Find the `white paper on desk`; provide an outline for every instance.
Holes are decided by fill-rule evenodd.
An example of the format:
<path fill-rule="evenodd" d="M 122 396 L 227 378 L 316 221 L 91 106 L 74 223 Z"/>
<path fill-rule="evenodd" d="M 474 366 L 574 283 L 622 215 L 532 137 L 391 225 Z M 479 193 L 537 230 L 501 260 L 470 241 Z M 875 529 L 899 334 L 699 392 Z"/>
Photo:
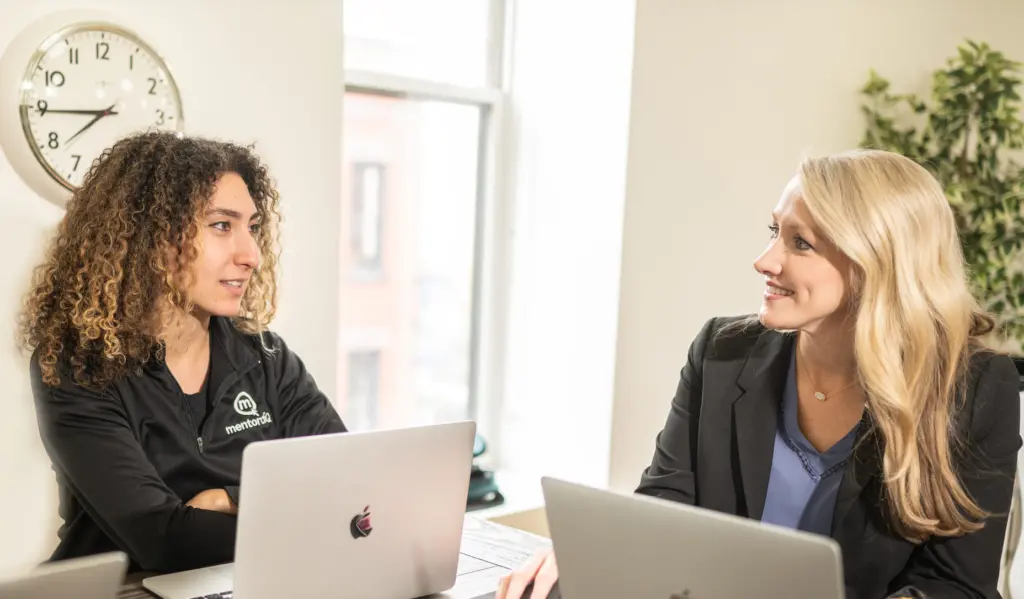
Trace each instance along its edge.
<path fill-rule="evenodd" d="M 475 599 L 483 595 L 487 596 L 497 590 L 499 579 L 504 575 L 508 573 L 508 569 L 500 567 L 491 567 L 484 570 L 477 571 L 461 576 L 457 579 L 455 587 L 445 592 L 431 596 L 431 599 Z"/>

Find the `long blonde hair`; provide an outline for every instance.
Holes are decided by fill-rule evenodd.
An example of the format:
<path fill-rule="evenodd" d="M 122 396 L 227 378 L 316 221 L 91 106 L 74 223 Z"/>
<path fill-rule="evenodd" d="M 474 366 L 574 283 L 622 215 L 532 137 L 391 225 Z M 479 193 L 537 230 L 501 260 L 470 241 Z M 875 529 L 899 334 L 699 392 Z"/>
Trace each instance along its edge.
<path fill-rule="evenodd" d="M 867 409 L 884 443 L 882 466 L 890 519 L 895 529 L 908 540 L 919 542 L 931 536 L 955 536 L 979 530 L 987 514 L 965 490 L 953 461 L 960 441 L 953 422 L 954 411 L 961 405 L 970 357 L 993 327 L 993 319 L 982 311 L 969 289 L 962 252 L 952 211 L 937 180 L 923 167 L 899 154 L 872 150 L 859 150 L 826 157 L 806 159 L 800 164 L 799 175 L 803 199 L 819 230 L 855 263 L 850 280 L 855 322 L 855 354 L 860 380 L 867 397 Z"/>

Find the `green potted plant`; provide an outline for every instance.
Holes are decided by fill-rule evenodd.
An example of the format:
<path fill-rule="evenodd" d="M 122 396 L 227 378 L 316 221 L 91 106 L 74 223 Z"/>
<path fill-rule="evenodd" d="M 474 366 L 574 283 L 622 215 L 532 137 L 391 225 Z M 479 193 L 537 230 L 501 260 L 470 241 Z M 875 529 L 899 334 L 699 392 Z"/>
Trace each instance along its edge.
<path fill-rule="evenodd" d="M 1024 168 L 1013 159 L 1014 151 L 1024 147 L 1024 120 L 1020 119 L 1022 65 L 983 43 L 968 41 L 932 76 L 931 97 L 927 101 L 912 93 L 894 94 L 888 81 L 873 70 L 861 92 L 865 100 L 861 108 L 867 125 L 861 146 L 899 152 L 929 169 L 942 184 L 955 214 L 972 285 L 985 308 L 997 318 L 997 342 L 1014 356 L 1020 372 L 1024 373 L 1024 214 L 1021 207 L 1024 196 Z"/>

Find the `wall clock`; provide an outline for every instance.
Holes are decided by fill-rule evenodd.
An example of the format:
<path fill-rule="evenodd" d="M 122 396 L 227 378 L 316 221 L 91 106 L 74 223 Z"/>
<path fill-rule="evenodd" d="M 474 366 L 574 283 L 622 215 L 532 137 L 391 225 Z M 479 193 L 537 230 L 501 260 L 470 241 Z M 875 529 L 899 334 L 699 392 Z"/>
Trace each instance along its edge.
<path fill-rule="evenodd" d="M 62 206 L 72 190 L 79 186 L 94 160 L 107 148 L 126 135 L 145 130 L 183 130 L 184 116 L 179 91 L 168 66 L 156 51 L 132 31 L 109 22 L 89 20 L 66 23 L 35 34 L 36 44 L 32 48 L 30 36 L 22 36 L 21 49 L 8 50 L 22 56 L 4 56 L 5 76 L 10 78 L 20 59 L 22 67 L 17 83 L 17 125 L 21 140 L 9 135 L 3 140 L 5 153 L 19 155 L 15 168 L 38 192 L 41 184 L 37 179 L 40 171 L 50 179 L 49 184 L 42 184 L 46 198 Z"/>

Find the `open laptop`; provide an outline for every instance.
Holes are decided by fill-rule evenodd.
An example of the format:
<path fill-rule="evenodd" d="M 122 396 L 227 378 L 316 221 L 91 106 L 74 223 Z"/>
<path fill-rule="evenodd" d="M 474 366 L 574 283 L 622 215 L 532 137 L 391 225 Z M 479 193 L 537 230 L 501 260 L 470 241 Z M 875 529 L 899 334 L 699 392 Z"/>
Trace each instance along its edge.
<path fill-rule="evenodd" d="M 0 580 L 0 596 L 4 599 L 114 599 L 124 579 L 128 563 L 127 556 L 121 552 L 112 552 L 48 563 L 39 566 L 28 572 Z"/>
<path fill-rule="evenodd" d="M 143 586 L 163 599 L 185 599 L 232 596 L 238 599 L 277 599 L 283 597 L 382 598 L 421 597 L 453 587 L 457 574 L 476 426 L 471 421 L 399 429 L 333 434 L 252 443 L 244 450 L 241 473 L 242 495 L 239 510 L 234 563 L 144 579 Z"/>
<path fill-rule="evenodd" d="M 601 490 L 552 478 L 541 478 L 550 533 L 559 568 L 559 586 L 562 596 L 570 598 L 609 599 L 627 597 L 655 597 L 663 599 L 749 599 L 753 597 L 813 597 L 817 599 L 843 599 L 844 591 L 840 546 L 833 539 L 660 499 Z"/>

